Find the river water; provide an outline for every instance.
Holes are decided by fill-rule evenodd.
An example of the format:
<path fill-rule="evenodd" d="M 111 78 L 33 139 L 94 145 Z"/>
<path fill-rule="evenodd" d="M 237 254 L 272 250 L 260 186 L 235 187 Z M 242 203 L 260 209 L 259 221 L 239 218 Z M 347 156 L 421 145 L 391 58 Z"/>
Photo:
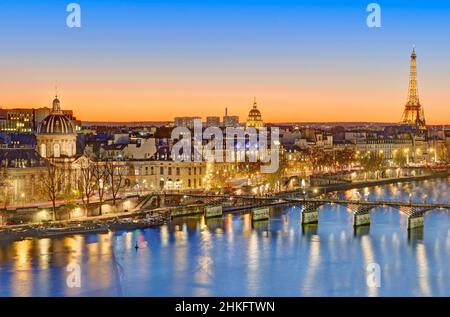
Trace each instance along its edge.
<path fill-rule="evenodd" d="M 125 231 L 96 235 L 81 235 L 51 239 L 35 239 L 0 244 L 0 296 L 450 296 L 450 210 L 432 210 L 425 215 L 425 228 L 408 232 L 406 215 L 393 208 L 381 207 L 371 211 L 371 228 L 354 231 L 352 224 L 352 213 L 345 206 L 329 205 L 320 208 L 318 226 L 301 227 L 299 206 L 273 208 L 270 221 L 253 223 L 249 213 L 227 214 L 221 219 L 206 220 L 199 216 L 176 219 L 171 225 L 143 230 Z M 415 201 L 445 202 L 450 199 L 450 184 L 448 180 L 429 180 L 424 182 L 396 184 L 348 191 L 336 194 L 341 198 L 367 197 L 371 200 L 408 200 L 410 193 Z"/>

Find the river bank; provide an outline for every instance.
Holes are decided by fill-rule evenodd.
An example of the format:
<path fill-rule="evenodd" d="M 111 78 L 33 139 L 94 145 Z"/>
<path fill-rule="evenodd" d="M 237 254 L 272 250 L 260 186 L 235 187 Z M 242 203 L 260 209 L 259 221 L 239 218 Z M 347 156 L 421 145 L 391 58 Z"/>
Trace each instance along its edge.
<path fill-rule="evenodd" d="M 110 231 L 121 230 L 129 230 L 147 228 L 160 226 L 168 222 L 168 209 L 160 209 L 143 211 L 132 213 L 122 213 L 118 214 L 83 218 L 75 220 L 56 221 L 42 224 L 28 224 L 4 226 L 0 227 L 0 242 L 8 242 L 22 240 L 29 238 L 46 238 L 79 234 L 102 233 L 106 233 Z"/>
<path fill-rule="evenodd" d="M 355 182 L 343 184 L 333 184 L 321 186 L 316 187 L 319 189 L 319 194 L 324 193 L 347 190 L 378 186 L 399 183 L 400 183 L 429 180 L 431 179 L 448 178 L 450 175 L 450 171 L 443 171 L 427 175 L 411 176 L 397 178 L 383 179 Z"/>

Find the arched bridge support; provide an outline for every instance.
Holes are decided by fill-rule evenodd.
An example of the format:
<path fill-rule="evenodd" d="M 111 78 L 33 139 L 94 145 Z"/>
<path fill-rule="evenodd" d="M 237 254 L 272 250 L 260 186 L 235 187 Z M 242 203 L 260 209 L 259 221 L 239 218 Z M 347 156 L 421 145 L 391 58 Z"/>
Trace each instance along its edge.
<path fill-rule="evenodd" d="M 307 202 L 302 206 L 301 221 L 302 225 L 311 224 L 317 224 L 319 220 L 318 209 L 318 208 L 324 204 L 325 203 L 317 202 Z"/>
<path fill-rule="evenodd" d="M 430 210 L 433 208 L 425 207 L 417 207 L 413 206 L 415 207 L 408 207 L 402 210 L 407 214 L 408 218 L 407 223 L 407 229 L 410 230 L 424 227 L 424 216 L 425 212 Z"/>
<path fill-rule="evenodd" d="M 349 205 L 350 208 L 353 212 L 353 226 L 354 228 L 362 226 L 369 226 L 370 224 L 370 210 L 377 206 L 371 205 Z"/>

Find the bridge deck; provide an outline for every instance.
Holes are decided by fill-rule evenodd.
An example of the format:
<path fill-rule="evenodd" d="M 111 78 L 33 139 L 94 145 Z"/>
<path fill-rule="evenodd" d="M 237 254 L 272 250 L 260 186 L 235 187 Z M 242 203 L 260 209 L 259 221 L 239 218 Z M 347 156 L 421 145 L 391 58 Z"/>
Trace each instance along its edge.
<path fill-rule="evenodd" d="M 423 203 L 408 201 L 372 200 L 374 201 L 364 200 L 329 199 L 313 198 L 295 198 L 283 197 L 282 195 L 276 196 L 260 197 L 262 196 L 234 195 L 224 195 L 202 194 L 167 193 L 159 193 L 158 195 L 177 196 L 203 198 L 203 199 L 220 198 L 236 200 L 263 201 L 268 204 L 275 204 L 279 205 L 284 204 L 291 204 L 295 203 L 307 205 L 315 205 L 336 204 L 368 207 L 363 209 L 379 207 L 392 207 L 397 208 L 409 215 L 413 215 L 422 214 L 427 211 L 435 209 L 450 209 L 450 203 L 429 203 L 425 202 Z M 239 206 L 243 208 L 246 206 Z"/>

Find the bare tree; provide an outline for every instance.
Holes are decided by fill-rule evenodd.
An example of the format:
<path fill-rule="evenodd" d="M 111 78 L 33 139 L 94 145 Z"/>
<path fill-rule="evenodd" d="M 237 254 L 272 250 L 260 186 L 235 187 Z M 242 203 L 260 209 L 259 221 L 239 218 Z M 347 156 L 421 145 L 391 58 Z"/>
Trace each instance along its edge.
<path fill-rule="evenodd" d="M 41 175 L 41 188 L 43 193 L 52 203 L 53 219 L 56 220 L 56 199 L 62 188 L 64 178 L 64 174 L 63 170 L 54 163 L 53 160 L 50 159 L 45 162 L 45 169 Z"/>
<path fill-rule="evenodd" d="M 127 176 L 128 171 L 128 167 L 121 162 L 113 161 L 108 161 L 104 163 L 107 176 L 108 182 L 113 198 L 113 203 L 115 207 L 116 203 L 116 199 L 121 189 L 125 187 L 126 181 L 125 177 Z"/>
<path fill-rule="evenodd" d="M 108 176 L 108 172 L 104 162 L 103 162 L 99 159 L 98 159 L 92 162 L 92 172 L 95 183 L 95 188 L 96 188 L 99 199 L 99 215 L 102 215 L 102 211 L 103 199 L 107 185 Z"/>
<path fill-rule="evenodd" d="M 86 212 L 90 202 L 91 197 L 95 194 L 95 179 L 93 170 L 94 170 L 92 161 L 90 159 L 86 159 L 80 163 L 80 174 L 78 178 L 78 187 L 81 194 L 81 198 Z"/>

